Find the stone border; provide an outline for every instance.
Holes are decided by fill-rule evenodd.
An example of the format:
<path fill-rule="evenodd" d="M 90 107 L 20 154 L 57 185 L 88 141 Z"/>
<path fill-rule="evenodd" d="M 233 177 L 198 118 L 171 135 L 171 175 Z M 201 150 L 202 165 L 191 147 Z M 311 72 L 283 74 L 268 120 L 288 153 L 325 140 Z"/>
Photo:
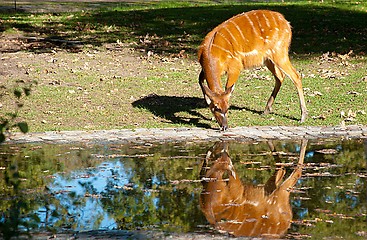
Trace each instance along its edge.
<path fill-rule="evenodd" d="M 5 143 L 51 143 L 55 144 L 72 143 L 111 143 L 115 142 L 122 143 L 163 142 L 167 142 L 172 141 L 176 142 L 187 141 L 212 141 L 225 140 L 248 141 L 285 140 L 308 139 L 314 139 L 337 138 L 345 139 L 360 138 L 367 138 L 367 126 L 361 125 L 351 125 L 343 127 L 314 127 L 308 126 L 304 127 L 284 126 L 239 127 L 230 129 L 224 133 L 217 130 L 197 128 L 175 128 L 153 129 L 133 129 L 111 130 L 81 131 L 70 131 L 31 133 L 26 134 L 16 133 L 12 134 Z"/>

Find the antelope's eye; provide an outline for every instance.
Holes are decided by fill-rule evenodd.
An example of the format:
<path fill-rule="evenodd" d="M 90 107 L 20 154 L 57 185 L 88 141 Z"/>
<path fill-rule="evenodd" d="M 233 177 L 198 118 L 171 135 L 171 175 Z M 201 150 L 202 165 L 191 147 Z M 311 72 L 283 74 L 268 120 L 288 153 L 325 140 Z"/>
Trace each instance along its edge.
<path fill-rule="evenodd" d="M 221 109 L 216 106 L 214 106 L 213 109 L 215 112 L 222 112 Z"/>

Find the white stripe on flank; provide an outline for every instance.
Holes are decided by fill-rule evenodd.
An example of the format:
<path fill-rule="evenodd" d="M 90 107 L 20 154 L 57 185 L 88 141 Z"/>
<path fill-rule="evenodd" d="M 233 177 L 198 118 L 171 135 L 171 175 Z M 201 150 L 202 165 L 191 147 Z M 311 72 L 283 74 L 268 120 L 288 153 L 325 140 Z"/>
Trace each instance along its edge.
<path fill-rule="evenodd" d="M 263 17 L 265 20 L 267 27 L 270 28 L 271 27 L 270 24 L 269 20 L 263 12 Z"/>
<path fill-rule="evenodd" d="M 247 204 L 255 206 L 258 206 L 259 205 L 259 201 L 253 201 L 245 199 L 245 200 L 241 202 L 243 203 L 239 203 L 242 205 Z"/>
<path fill-rule="evenodd" d="M 247 14 L 245 16 L 248 21 L 250 24 L 253 31 L 253 33 L 258 35 L 258 34 L 254 26 L 254 24 L 252 20 L 251 20 Z"/>
<path fill-rule="evenodd" d="M 278 19 L 281 23 L 283 19 L 281 15 L 279 13 L 278 15 Z"/>
<path fill-rule="evenodd" d="M 275 27 L 276 32 L 277 33 L 272 36 L 272 40 L 279 38 L 280 31 L 278 27 Z M 274 14 L 269 15 L 272 17 L 273 22 L 273 26 L 279 26 L 278 22 L 277 21 L 274 17 Z"/>
<path fill-rule="evenodd" d="M 224 34 L 219 31 L 216 33 L 220 36 L 230 45 L 232 44 L 230 41 Z"/>
<path fill-rule="evenodd" d="M 258 15 L 256 14 L 254 14 L 256 18 L 257 22 L 261 32 L 262 34 L 264 32 L 264 28 L 263 28 L 260 20 Z"/>
<path fill-rule="evenodd" d="M 223 48 L 223 47 L 213 43 L 212 46 L 218 48 L 223 51 L 224 51 L 229 54 L 232 56 L 230 57 L 234 57 L 232 52 L 227 49 Z"/>
<path fill-rule="evenodd" d="M 238 52 L 242 57 L 246 57 L 256 55 L 258 54 L 258 50 L 255 49 L 249 52 Z"/>
<path fill-rule="evenodd" d="M 283 42 L 284 36 L 283 38 L 284 34 L 282 37 L 282 40 L 277 41 L 275 48 L 280 49 L 282 46 L 283 48 Z"/>
<path fill-rule="evenodd" d="M 230 21 L 236 28 L 238 32 L 239 32 L 244 42 L 245 42 L 246 39 L 244 35 L 243 34 L 243 33 L 237 23 L 233 21 Z"/>
<path fill-rule="evenodd" d="M 230 30 L 227 29 L 227 27 L 222 28 L 225 29 L 229 35 L 230 35 L 234 42 L 238 44 L 237 40 L 233 35 Z"/>
<path fill-rule="evenodd" d="M 277 21 L 274 17 L 274 14 L 272 14 L 270 15 L 273 21 L 274 21 L 274 25 L 277 25 L 279 25 L 275 23 L 277 23 Z"/>

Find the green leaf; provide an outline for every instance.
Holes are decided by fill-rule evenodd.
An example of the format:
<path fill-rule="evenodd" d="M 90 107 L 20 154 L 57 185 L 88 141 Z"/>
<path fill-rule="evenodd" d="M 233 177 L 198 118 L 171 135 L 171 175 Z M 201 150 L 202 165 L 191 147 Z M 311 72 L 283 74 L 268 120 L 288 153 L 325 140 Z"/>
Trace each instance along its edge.
<path fill-rule="evenodd" d="M 9 123 L 8 120 L 2 119 L 1 119 L 0 124 L 0 132 L 3 132 L 5 130 Z"/>
<path fill-rule="evenodd" d="M 25 122 L 20 122 L 18 123 L 17 124 L 17 125 L 21 131 L 23 133 L 27 133 L 29 131 L 28 124 Z"/>
<path fill-rule="evenodd" d="M 0 143 L 4 142 L 5 140 L 5 135 L 2 133 L 0 133 Z"/>

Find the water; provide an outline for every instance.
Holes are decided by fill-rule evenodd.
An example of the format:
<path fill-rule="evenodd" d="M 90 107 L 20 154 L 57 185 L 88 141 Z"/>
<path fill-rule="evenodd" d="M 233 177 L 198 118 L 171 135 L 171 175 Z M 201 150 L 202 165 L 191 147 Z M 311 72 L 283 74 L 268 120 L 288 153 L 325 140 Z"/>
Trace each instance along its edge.
<path fill-rule="evenodd" d="M 21 234 L 43 232 L 59 233 L 68 231 L 109 230 L 156 230 L 180 233 L 212 233 L 240 235 L 294 238 L 331 238 L 362 239 L 367 238 L 367 201 L 366 140 L 323 140 L 306 142 L 296 141 L 249 142 L 173 143 L 147 143 L 143 145 L 66 145 L 29 144 L 23 145 L 0 145 L 0 237 L 5 238 Z"/>

